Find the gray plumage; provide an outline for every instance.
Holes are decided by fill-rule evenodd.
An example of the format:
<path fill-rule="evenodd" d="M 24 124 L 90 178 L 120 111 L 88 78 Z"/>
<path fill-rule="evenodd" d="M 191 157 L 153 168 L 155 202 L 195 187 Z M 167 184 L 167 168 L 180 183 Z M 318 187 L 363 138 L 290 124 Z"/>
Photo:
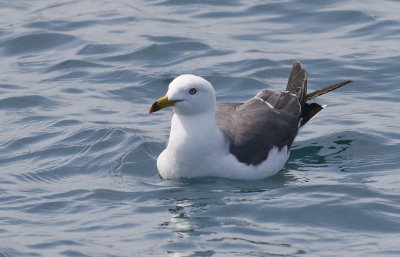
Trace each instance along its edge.
<path fill-rule="evenodd" d="M 289 149 L 298 132 L 298 129 L 306 123 L 324 107 L 315 103 L 307 103 L 307 100 L 311 99 L 326 93 L 351 82 L 350 80 L 342 82 L 320 90 L 307 94 L 307 73 L 299 61 L 293 63 L 286 90 L 286 92 L 276 92 L 269 90 L 264 90 L 260 92 L 253 98 L 244 103 L 227 103 L 217 104 L 216 115 L 216 121 L 217 125 L 226 135 L 230 144 L 230 152 L 237 157 L 239 161 L 248 164 L 257 165 L 267 159 L 269 151 L 275 146 L 281 149 L 285 146 Z"/>

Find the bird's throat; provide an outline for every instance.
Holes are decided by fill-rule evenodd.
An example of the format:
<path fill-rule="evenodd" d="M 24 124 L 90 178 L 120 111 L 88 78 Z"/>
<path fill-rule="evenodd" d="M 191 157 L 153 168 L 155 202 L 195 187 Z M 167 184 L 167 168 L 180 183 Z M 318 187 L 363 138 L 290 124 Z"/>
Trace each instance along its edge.
<path fill-rule="evenodd" d="M 223 140 L 221 132 L 217 127 L 215 121 L 215 116 L 206 115 L 184 116 L 174 114 L 171 124 L 171 130 L 169 142 L 167 147 L 174 147 L 184 151 L 197 151 L 202 148 L 218 147 Z"/>

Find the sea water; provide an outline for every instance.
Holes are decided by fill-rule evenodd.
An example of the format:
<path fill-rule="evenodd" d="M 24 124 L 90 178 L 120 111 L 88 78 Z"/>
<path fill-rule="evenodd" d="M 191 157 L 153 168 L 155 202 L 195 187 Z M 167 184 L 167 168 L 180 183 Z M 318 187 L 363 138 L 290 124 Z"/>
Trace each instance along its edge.
<path fill-rule="evenodd" d="M 182 1 L 178 0 L 132 1 L 73 1 L 1 1 L 0 9 L 0 256 L 400 256 L 400 33 L 400 1 L 238 1 Z M 292 62 L 300 59 L 308 71 L 309 92 L 348 79 L 356 82 L 314 100 L 328 106 L 300 132 L 293 145 L 290 158 L 284 169 L 272 178 L 254 181 L 239 181 L 215 178 L 165 181 L 160 178 L 156 168 L 156 159 L 165 146 L 169 133 L 171 108 L 148 116 L 149 105 L 166 93 L 169 82 L 178 75 L 188 73 L 202 76 L 214 84 L 218 102 L 243 102 L 263 89 L 284 90 Z"/>

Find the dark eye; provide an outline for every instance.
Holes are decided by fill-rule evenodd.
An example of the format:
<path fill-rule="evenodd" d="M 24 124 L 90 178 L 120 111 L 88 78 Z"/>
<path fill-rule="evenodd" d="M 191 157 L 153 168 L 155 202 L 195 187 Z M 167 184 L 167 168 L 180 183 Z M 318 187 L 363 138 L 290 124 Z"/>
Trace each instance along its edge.
<path fill-rule="evenodd" d="M 190 95 L 194 95 L 197 91 L 195 88 L 191 88 L 189 91 L 189 93 Z"/>

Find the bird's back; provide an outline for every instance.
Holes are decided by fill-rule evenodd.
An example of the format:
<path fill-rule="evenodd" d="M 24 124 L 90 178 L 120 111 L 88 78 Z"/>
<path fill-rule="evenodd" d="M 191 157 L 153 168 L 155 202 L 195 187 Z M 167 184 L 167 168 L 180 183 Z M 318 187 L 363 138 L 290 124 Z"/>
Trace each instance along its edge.
<path fill-rule="evenodd" d="M 248 164 L 256 165 L 261 163 L 266 160 L 270 151 L 274 147 L 281 149 L 285 146 L 290 147 L 298 131 L 298 120 L 301 112 L 299 103 L 296 96 L 287 92 L 276 92 L 269 90 L 263 90 L 255 97 L 244 103 L 225 103 L 217 105 L 216 118 L 217 126 L 226 134 L 229 139 L 230 145 L 230 152 L 241 162 Z"/>
<path fill-rule="evenodd" d="M 318 96 L 327 93 L 353 81 L 348 80 L 307 94 L 307 72 L 299 61 L 294 61 L 286 88 L 286 92 L 277 92 L 270 90 L 264 90 L 260 92 L 253 98 L 244 103 L 226 103 L 217 105 L 216 114 L 216 121 L 217 125 L 228 137 L 230 144 L 230 151 L 240 162 L 248 164 L 257 165 L 261 163 L 268 158 L 269 153 L 273 147 L 278 147 L 280 151 L 285 145 L 289 149 L 298 132 L 298 129 L 303 126 L 324 107 L 316 103 L 308 103 L 307 101 Z"/>

